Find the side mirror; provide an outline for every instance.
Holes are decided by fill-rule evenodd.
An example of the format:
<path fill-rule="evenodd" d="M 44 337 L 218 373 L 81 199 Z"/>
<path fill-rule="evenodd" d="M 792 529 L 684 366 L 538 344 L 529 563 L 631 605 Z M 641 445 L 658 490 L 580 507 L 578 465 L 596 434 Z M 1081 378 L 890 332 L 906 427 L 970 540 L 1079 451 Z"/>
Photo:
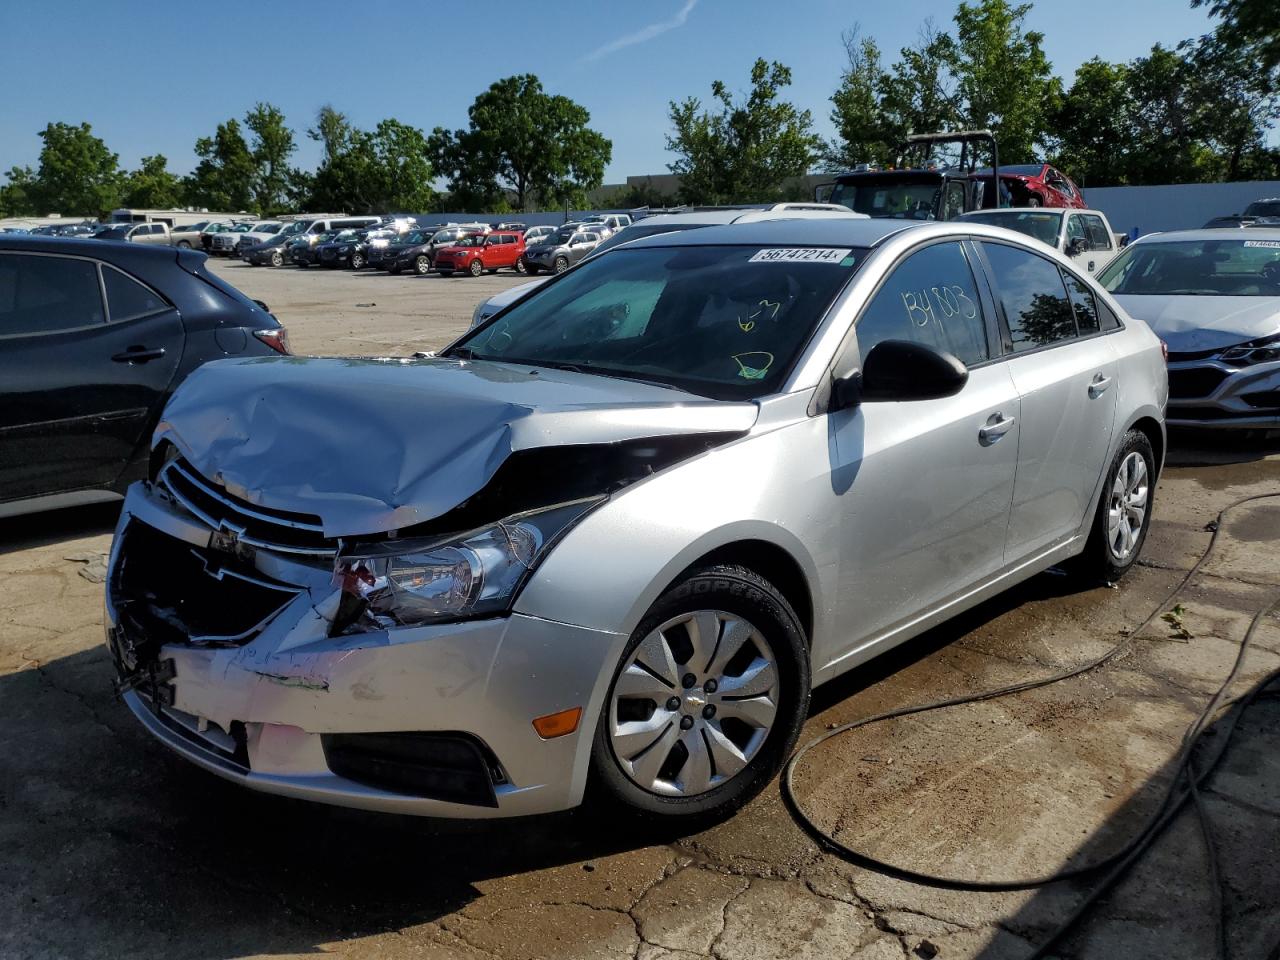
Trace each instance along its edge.
<path fill-rule="evenodd" d="M 1070 239 L 1067 246 L 1067 254 L 1074 256 L 1087 252 L 1089 249 L 1089 242 L 1086 238 L 1080 237 Z"/>
<path fill-rule="evenodd" d="M 828 410 L 833 411 L 850 407 L 862 402 L 887 401 L 907 401 L 943 398 L 957 394 L 967 382 L 968 370 L 960 360 L 953 355 L 911 341 L 887 340 L 875 345 L 863 360 L 862 370 L 834 382 Z"/>

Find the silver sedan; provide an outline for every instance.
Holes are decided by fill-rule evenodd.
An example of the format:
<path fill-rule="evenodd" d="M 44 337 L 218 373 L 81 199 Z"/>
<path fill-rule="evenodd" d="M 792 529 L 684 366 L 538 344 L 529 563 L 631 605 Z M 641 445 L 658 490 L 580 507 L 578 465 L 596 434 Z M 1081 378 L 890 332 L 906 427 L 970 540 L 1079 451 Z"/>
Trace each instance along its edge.
<path fill-rule="evenodd" d="M 1141 554 L 1164 450 L 1165 368 L 1158 339 L 1069 261 L 1024 236 L 982 225 L 844 219 L 771 221 L 651 236 L 585 261 L 432 357 L 418 360 L 284 359 L 208 363 L 177 389 L 154 440 L 152 479 L 130 489 L 112 549 L 106 636 L 128 707 L 154 736 L 202 768 L 255 789 L 336 804 L 434 816 L 487 817 L 550 812 L 579 804 L 589 784 L 631 809 L 674 818 L 730 812 L 766 786 L 794 746 L 814 688 L 1049 566 L 1068 562 L 1082 577 L 1119 579 Z"/>
<path fill-rule="evenodd" d="M 1170 395 L 1169 425 L 1245 429 L 1280 429 L 1280 228 L 1247 228 L 1243 230 L 1206 229 L 1150 235 L 1130 245 L 1098 278 L 1127 311 L 1147 322 L 1168 347 Z"/>

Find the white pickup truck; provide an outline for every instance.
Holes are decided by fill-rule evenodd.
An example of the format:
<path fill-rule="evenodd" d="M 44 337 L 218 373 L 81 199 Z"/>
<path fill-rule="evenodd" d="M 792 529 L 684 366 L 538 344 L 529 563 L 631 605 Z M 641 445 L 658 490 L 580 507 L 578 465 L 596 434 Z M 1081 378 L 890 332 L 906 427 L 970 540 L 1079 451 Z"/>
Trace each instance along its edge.
<path fill-rule="evenodd" d="M 1104 214 L 1096 210 L 1027 207 L 982 209 L 963 213 L 955 219 L 975 221 L 1016 231 L 1032 237 L 1056 249 L 1077 263 L 1083 271 L 1096 274 L 1119 253 L 1121 245 Z"/>

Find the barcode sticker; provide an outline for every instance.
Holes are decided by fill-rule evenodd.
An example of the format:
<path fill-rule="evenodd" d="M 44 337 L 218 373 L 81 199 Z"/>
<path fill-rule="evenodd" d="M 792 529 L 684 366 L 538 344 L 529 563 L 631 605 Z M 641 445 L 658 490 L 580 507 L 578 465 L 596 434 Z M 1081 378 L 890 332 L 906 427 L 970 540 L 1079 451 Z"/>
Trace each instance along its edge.
<path fill-rule="evenodd" d="M 823 248 L 775 248 L 758 250 L 748 262 L 809 262 L 839 265 L 852 253 L 851 249 Z"/>

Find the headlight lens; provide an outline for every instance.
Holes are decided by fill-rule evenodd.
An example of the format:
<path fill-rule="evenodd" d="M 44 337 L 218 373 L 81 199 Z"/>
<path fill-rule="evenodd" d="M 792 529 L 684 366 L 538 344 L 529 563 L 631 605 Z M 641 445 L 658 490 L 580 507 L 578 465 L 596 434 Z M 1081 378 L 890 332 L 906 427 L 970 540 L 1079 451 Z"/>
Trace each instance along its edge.
<path fill-rule="evenodd" d="M 1280 360 L 1280 333 L 1271 336 L 1247 342 L 1225 350 L 1217 354 L 1217 359 L 1238 366 L 1243 366 Z"/>
<path fill-rule="evenodd" d="M 496 614 L 509 609 L 521 586 L 551 546 L 568 529 L 605 498 L 597 497 L 517 515 L 476 531 L 432 541 L 390 542 L 376 549 L 342 556 L 335 562 L 335 581 L 345 592 L 364 601 L 367 617 L 355 623 L 354 631 L 463 619 Z"/>

